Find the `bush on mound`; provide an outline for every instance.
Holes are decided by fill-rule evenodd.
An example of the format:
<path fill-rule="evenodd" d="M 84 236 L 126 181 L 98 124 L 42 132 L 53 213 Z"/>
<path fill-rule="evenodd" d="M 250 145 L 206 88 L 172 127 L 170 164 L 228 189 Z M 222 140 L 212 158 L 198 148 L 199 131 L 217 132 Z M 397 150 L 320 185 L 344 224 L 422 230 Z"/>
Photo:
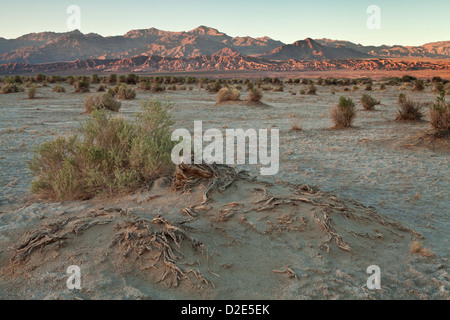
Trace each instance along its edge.
<path fill-rule="evenodd" d="M 136 92 L 132 88 L 125 84 L 123 84 L 119 86 L 116 86 L 114 90 L 116 93 L 116 98 L 120 100 L 130 100 L 135 99 L 136 95 Z"/>
<path fill-rule="evenodd" d="M 157 101 L 148 101 L 142 103 L 142 113 L 136 116 L 135 122 L 131 122 L 121 118 L 108 115 L 104 109 L 95 110 L 80 130 L 79 134 L 68 137 L 59 137 L 53 141 L 45 143 L 35 150 L 33 158 L 29 163 L 29 167 L 35 178 L 32 183 L 31 190 L 34 194 L 42 198 L 61 201 L 86 199 L 99 195 L 111 195 L 129 192 L 148 185 L 150 181 L 172 173 L 174 168 L 171 158 L 171 152 L 174 144 L 171 140 L 170 126 L 172 122 L 169 110 L 172 106 L 168 101 L 165 105 Z"/>
<path fill-rule="evenodd" d="M 331 110 L 331 116 L 336 128 L 337 127 L 349 127 L 351 126 L 356 115 L 356 111 L 355 104 L 351 98 L 347 98 L 341 95 L 339 102 L 337 106 Z"/>
<path fill-rule="evenodd" d="M 225 87 L 219 90 L 217 97 L 217 103 L 220 103 L 228 101 L 238 101 L 240 98 L 240 92 L 236 89 L 233 88 L 231 89 L 227 87 Z"/>
<path fill-rule="evenodd" d="M 0 90 L 1 94 L 7 94 L 14 93 L 23 92 L 24 90 L 19 84 L 13 83 L 8 83 Z"/>
<path fill-rule="evenodd" d="M 436 131 L 440 133 L 443 132 L 450 132 L 450 103 L 446 103 L 445 96 L 445 92 L 442 92 L 440 96 L 437 99 L 435 103 L 433 103 L 429 110 L 430 114 L 430 123 Z"/>
<path fill-rule="evenodd" d="M 56 85 L 52 88 L 52 90 L 53 92 L 62 93 L 66 92 L 65 88 L 58 84 Z"/>
<path fill-rule="evenodd" d="M 36 85 L 32 85 L 28 90 L 28 99 L 35 99 L 37 90 Z"/>
<path fill-rule="evenodd" d="M 107 93 L 105 93 L 101 95 L 91 95 L 87 97 L 84 103 L 84 107 L 85 107 L 87 113 L 92 113 L 94 110 L 105 109 L 115 112 L 119 111 L 122 105 L 121 102 L 117 101 L 114 97 Z"/>
<path fill-rule="evenodd" d="M 375 110 L 375 106 L 380 104 L 380 101 L 378 101 L 371 96 L 366 94 L 365 93 L 362 97 L 361 102 L 362 105 L 365 110 Z"/>
<path fill-rule="evenodd" d="M 422 104 L 419 102 L 414 101 L 410 99 L 406 98 L 406 96 L 399 96 L 399 107 L 397 112 L 397 116 L 395 120 L 400 121 L 415 121 L 422 120 L 423 116 L 422 109 Z"/>
<path fill-rule="evenodd" d="M 76 81 L 74 84 L 75 88 L 75 92 L 80 93 L 85 93 L 90 92 L 90 84 L 89 80 L 85 79 L 83 79 Z"/>
<path fill-rule="evenodd" d="M 248 102 L 260 102 L 263 96 L 263 94 L 261 90 L 257 88 L 254 88 L 250 90 L 248 94 L 248 99 L 247 97 Z"/>

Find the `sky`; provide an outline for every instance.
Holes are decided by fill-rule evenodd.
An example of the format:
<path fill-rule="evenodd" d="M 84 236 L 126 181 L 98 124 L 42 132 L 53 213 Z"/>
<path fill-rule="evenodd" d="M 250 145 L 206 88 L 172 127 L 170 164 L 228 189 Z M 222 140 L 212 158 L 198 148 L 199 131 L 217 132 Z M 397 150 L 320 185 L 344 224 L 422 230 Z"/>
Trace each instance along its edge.
<path fill-rule="evenodd" d="M 67 21 L 70 15 L 66 11 L 70 5 L 80 6 L 80 30 L 84 33 L 94 32 L 105 36 L 122 35 L 133 29 L 145 29 L 153 27 L 169 31 L 189 31 L 201 25 L 212 27 L 231 36 L 245 36 L 258 37 L 267 36 L 285 43 L 290 43 L 307 38 L 325 38 L 349 41 L 366 45 L 420 45 L 430 42 L 450 40 L 450 0 L 444 0 L 306 0 L 229 0 L 225 1 L 205 0 L 173 0 L 169 1 L 139 0 L 68 0 L 17 0 L 1 2 L 0 7 L 0 37 L 11 39 L 28 33 L 48 31 L 65 32 L 69 31 Z M 380 8 L 380 28 L 371 30 L 367 25 L 367 21 L 373 14 L 366 11 L 371 4 Z"/>

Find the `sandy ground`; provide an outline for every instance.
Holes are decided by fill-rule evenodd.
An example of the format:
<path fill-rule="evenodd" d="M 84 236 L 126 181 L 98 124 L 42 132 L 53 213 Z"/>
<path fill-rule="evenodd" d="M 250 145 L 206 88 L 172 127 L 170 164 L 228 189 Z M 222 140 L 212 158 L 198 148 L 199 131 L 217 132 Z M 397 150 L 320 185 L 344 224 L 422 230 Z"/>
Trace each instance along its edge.
<path fill-rule="evenodd" d="M 1 169 L 0 190 L 0 297 L 27 299 L 108 299 L 169 299 L 173 298 L 226 299 L 341 299 L 376 298 L 448 299 L 449 220 L 448 216 L 450 185 L 449 153 L 443 148 L 432 150 L 412 143 L 413 137 L 430 128 L 427 122 L 399 123 L 394 121 L 399 87 L 390 87 L 386 92 L 374 91 L 370 93 L 383 103 L 373 112 L 363 111 L 360 105 L 354 129 L 332 130 L 329 113 L 341 94 L 359 100 L 364 91 L 338 92 L 343 88 L 335 87 L 336 95 L 331 94 L 331 87 L 318 87 L 318 96 L 302 96 L 298 92 L 306 86 L 285 86 L 285 92 L 266 92 L 262 101 L 271 107 L 250 107 L 237 104 L 215 106 L 215 96 L 200 90 L 168 92 L 157 95 L 138 91 L 137 100 L 123 102 L 121 114 L 129 118 L 139 110 L 139 99 L 170 97 L 175 104 L 173 111 L 176 126 L 193 130 L 193 120 L 202 120 L 204 129 L 213 128 L 278 128 L 280 132 L 280 174 L 260 179 L 273 184 L 265 189 L 284 198 L 306 198 L 314 203 L 297 202 L 281 204 L 267 211 L 259 212 L 254 203 L 265 199 L 257 190 L 262 186 L 258 182 L 238 181 L 224 193 L 215 193 L 209 208 L 192 221 L 180 212 L 183 208 L 200 203 L 205 186 L 196 186 L 189 195 L 173 192 L 161 182 L 144 193 L 116 199 L 100 199 L 83 202 L 57 203 L 38 203 L 31 200 L 28 190 L 31 179 L 26 164 L 34 147 L 60 134 L 73 132 L 85 118 L 82 105 L 86 95 L 75 94 L 67 85 L 67 93 L 53 93 L 50 88 L 39 88 L 37 100 L 28 100 L 25 93 L 0 95 L 0 159 Z M 131 222 L 121 212 L 132 212 L 133 219 L 147 219 L 150 225 L 158 214 L 189 236 L 178 246 L 171 244 L 182 256 L 177 263 L 185 271 L 191 268 L 196 271 L 182 278 L 178 287 L 174 287 L 170 273 L 162 282 L 163 267 L 146 267 L 135 257 L 124 257 L 121 245 L 109 247 L 115 235 L 114 224 Z M 75 225 L 91 217 L 90 213 L 106 219 L 105 224 L 91 226 L 79 235 L 35 253 L 28 260 L 12 268 L 9 261 L 25 230 L 36 231 L 51 223 L 59 225 L 67 218 Z M 67 266 L 80 264 L 83 274 L 83 291 L 69 291 L 65 286 Z M 382 290 L 374 291 L 366 289 L 366 268 L 376 264 L 382 269 Z M 433 259 L 411 254 L 408 247 L 418 234 L 424 235 L 420 241 L 436 255 Z M 435 97 L 429 87 L 425 93 L 402 92 L 422 101 L 432 101 Z M 286 180 L 292 184 L 317 186 L 320 192 L 312 193 L 286 186 Z M 188 245 L 191 238 L 204 243 L 204 249 L 196 251 Z M 244 165 L 236 169 L 247 169 L 255 177 L 259 171 L 258 167 Z M 351 247 L 351 253 L 339 247 L 335 235 Z M 320 223 L 331 218 L 332 236 Z M 302 126 L 303 131 L 289 131 L 293 121 Z M 386 225 L 380 222 L 379 214 L 396 223 Z M 229 219 L 220 219 L 229 207 L 234 212 Z"/>

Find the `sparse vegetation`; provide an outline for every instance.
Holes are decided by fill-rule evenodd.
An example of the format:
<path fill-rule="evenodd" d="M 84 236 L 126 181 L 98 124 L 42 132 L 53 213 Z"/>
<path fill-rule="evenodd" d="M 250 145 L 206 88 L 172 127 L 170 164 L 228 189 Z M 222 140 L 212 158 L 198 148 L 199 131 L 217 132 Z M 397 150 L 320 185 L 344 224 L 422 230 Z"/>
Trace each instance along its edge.
<path fill-rule="evenodd" d="M 371 96 L 367 94 L 364 94 L 361 99 L 361 103 L 364 109 L 367 110 L 375 110 L 375 106 L 380 104 L 380 101 L 378 101 Z"/>
<path fill-rule="evenodd" d="M 308 90 L 306 94 L 311 95 L 316 95 L 317 89 L 312 81 L 310 81 L 308 85 Z"/>
<path fill-rule="evenodd" d="M 37 90 L 36 85 L 32 85 L 28 90 L 28 99 L 35 99 Z"/>
<path fill-rule="evenodd" d="M 257 88 L 254 88 L 250 90 L 248 94 L 248 99 L 247 97 L 248 102 L 260 102 L 263 96 L 263 94 L 261 90 Z"/>
<path fill-rule="evenodd" d="M 435 254 L 428 249 L 423 247 L 423 244 L 419 242 L 416 240 L 414 240 L 410 246 L 410 252 L 413 254 L 418 254 L 424 257 L 430 258 L 435 256 Z"/>
<path fill-rule="evenodd" d="M 120 100 L 130 100 L 135 99 L 136 95 L 136 92 L 132 88 L 125 84 L 123 84 L 119 86 L 116 86 L 114 90 L 115 90 L 116 94 L 116 98 Z"/>
<path fill-rule="evenodd" d="M 341 96 L 339 102 L 337 106 L 331 110 L 331 116 L 336 128 L 337 127 L 340 128 L 347 127 L 351 126 L 356 115 L 355 104 L 352 99 L 347 97 Z"/>
<path fill-rule="evenodd" d="M 75 88 L 75 92 L 80 93 L 85 93 L 90 92 L 90 83 L 88 79 L 78 79 L 74 84 Z"/>
<path fill-rule="evenodd" d="M 424 90 L 424 84 L 423 80 L 415 80 L 415 81 L 412 91 L 419 91 L 419 92 Z"/>
<path fill-rule="evenodd" d="M 19 84 L 15 83 L 8 83 L 0 90 L 1 94 L 7 94 L 14 93 L 23 92 L 24 90 Z"/>
<path fill-rule="evenodd" d="M 114 98 L 114 97 L 107 93 L 105 93 L 101 95 L 91 95 L 87 97 L 84 103 L 84 106 L 86 110 L 86 113 L 91 113 L 95 110 L 103 109 L 103 108 L 114 112 L 118 112 L 120 109 L 122 104 Z"/>
<path fill-rule="evenodd" d="M 221 103 L 229 101 L 238 101 L 240 97 L 240 93 L 237 89 L 225 87 L 218 92 L 217 97 L 217 103 Z"/>
<path fill-rule="evenodd" d="M 59 137 L 53 141 L 44 143 L 35 151 L 33 159 L 29 163 L 29 167 L 35 178 L 31 186 L 32 193 L 41 198 L 61 201 L 68 200 L 86 199 L 99 195 L 112 195 L 132 191 L 145 186 L 152 180 L 171 173 L 173 169 L 171 158 L 171 152 L 174 144 L 171 140 L 170 129 L 172 122 L 169 110 L 172 105 L 168 102 L 164 104 L 157 101 L 151 101 L 142 103 L 142 113 L 136 116 L 134 123 L 118 117 L 114 117 L 106 113 L 105 109 L 95 110 L 80 130 L 79 134 L 68 137 Z"/>
<path fill-rule="evenodd" d="M 405 97 L 399 98 L 399 106 L 397 115 L 396 120 L 399 121 L 417 121 L 422 120 L 423 116 L 422 109 L 422 104 L 420 103 L 407 98 Z"/>
<path fill-rule="evenodd" d="M 62 86 L 58 84 L 56 85 L 52 88 L 52 90 L 53 92 L 62 93 L 66 92 L 65 88 Z"/>
<path fill-rule="evenodd" d="M 429 110 L 430 114 L 430 123 L 437 133 L 450 133 L 450 103 L 446 103 L 445 92 L 441 92 L 441 94 L 436 100 L 436 102 L 431 105 Z"/>

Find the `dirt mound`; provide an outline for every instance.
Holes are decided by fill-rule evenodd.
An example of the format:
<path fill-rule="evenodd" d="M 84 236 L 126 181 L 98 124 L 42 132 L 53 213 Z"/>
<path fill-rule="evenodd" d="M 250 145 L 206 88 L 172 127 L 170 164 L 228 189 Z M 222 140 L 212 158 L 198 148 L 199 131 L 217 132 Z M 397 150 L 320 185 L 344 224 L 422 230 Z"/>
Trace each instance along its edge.
<path fill-rule="evenodd" d="M 304 186 L 264 183 L 230 167 L 218 165 L 179 165 L 171 188 L 155 184 L 150 191 L 111 201 L 99 207 L 95 200 L 79 203 L 78 208 L 72 203 L 60 205 L 57 212 L 51 204 L 39 226 L 19 237 L 15 235 L 9 236 L 11 251 L 0 257 L 2 269 L 0 288 L 7 298 L 60 299 L 163 299 L 174 298 L 223 299 L 390 298 L 414 297 L 449 298 L 445 286 L 449 282 L 439 272 L 439 257 L 419 261 L 409 253 L 410 242 L 423 237 L 409 228 L 383 217 L 373 210 L 353 201 L 341 200 L 332 195 Z M 383 291 L 371 291 L 365 286 L 368 276 L 366 269 L 371 265 L 379 265 L 383 272 Z M 65 284 L 68 277 L 65 270 L 72 265 L 80 266 L 82 273 L 82 290 L 69 291 Z"/>

